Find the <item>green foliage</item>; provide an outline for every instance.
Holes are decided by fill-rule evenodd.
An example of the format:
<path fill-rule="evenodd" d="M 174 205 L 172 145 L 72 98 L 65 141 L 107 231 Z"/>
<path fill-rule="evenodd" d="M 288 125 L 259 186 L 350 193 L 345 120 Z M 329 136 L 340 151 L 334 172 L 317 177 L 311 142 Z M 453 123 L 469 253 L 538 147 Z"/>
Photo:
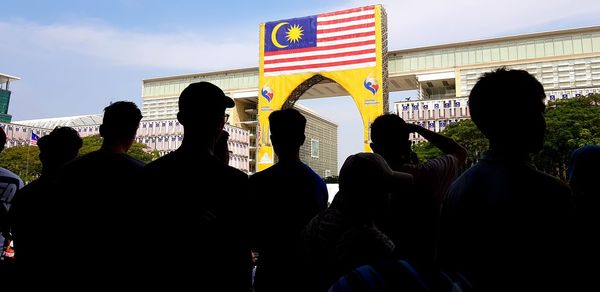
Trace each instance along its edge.
<path fill-rule="evenodd" d="M 566 174 L 571 154 L 576 148 L 586 145 L 600 145 L 600 95 L 581 97 L 550 102 L 547 107 L 545 118 L 547 125 L 544 147 L 540 152 L 533 157 L 534 164 L 542 171 L 566 180 Z M 478 129 L 471 120 L 464 120 L 446 127 L 442 134 L 452 138 L 468 150 L 468 158 L 467 165 L 474 163 L 482 152 L 488 148 L 488 141 Z M 427 159 L 439 155 L 434 147 L 427 142 L 414 145 L 413 150 L 418 154 L 420 159 Z"/>
<path fill-rule="evenodd" d="M 338 183 L 339 181 L 339 177 L 337 176 L 328 176 L 323 179 L 325 183 Z"/>
<path fill-rule="evenodd" d="M 134 142 L 130 149 L 129 148 L 128 154 L 135 158 L 147 163 L 152 161 L 160 156 L 158 151 L 148 151 L 149 147 L 145 144 Z M 88 136 L 83 138 L 83 145 L 79 152 L 79 157 L 86 154 L 97 150 L 101 148 L 102 142 L 102 138 L 98 135 L 94 135 L 92 136 Z"/>
<path fill-rule="evenodd" d="M 467 120 L 462 120 L 445 128 L 442 134 L 443 134 L 453 139 L 458 143 L 467 149 L 467 165 L 471 165 L 478 160 L 481 153 L 489 148 L 489 144 L 487 138 L 481 132 L 473 122 L 473 121 L 469 119 Z"/>
<path fill-rule="evenodd" d="M 545 117 L 547 125 L 544 147 L 541 152 L 533 158 L 537 168 L 545 172 L 556 176 L 564 180 L 566 179 L 566 173 L 571 153 L 577 148 L 586 145 L 600 145 L 600 94 L 588 97 L 580 97 L 569 99 L 555 101 L 548 104 Z"/>
<path fill-rule="evenodd" d="M 39 157 L 39 150 L 37 146 L 16 146 L 4 150 L 0 155 L 0 166 L 12 171 L 20 177 L 26 184 L 37 178 L 41 175 L 42 166 Z M 159 157 L 159 153 L 156 150 L 148 152 L 149 147 L 144 144 L 138 143 L 134 143 L 128 152 L 129 155 L 147 163 Z M 101 148 L 102 142 L 102 138 L 98 135 L 83 137 L 83 145 L 79 152 L 79 156 L 81 156 Z"/>
<path fill-rule="evenodd" d="M 0 155 L 0 166 L 10 170 L 16 174 L 27 184 L 41 175 L 42 166 L 38 156 L 39 156 L 39 150 L 37 146 L 18 146 L 5 149 Z"/>
<path fill-rule="evenodd" d="M 442 152 L 437 148 L 428 142 L 422 142 L 420 143 L 414 144 L 412 147 L 413 152 L 417 154 L 419 161 L 426 161 L 430 159 L 434 158 L 442 154 Z"/>
<path fill-rule="evenodd" d="M 442 134 L 453 139 L 467 149 L 468 154 L 467 159 L 467 165 L 470 165 L 476 162 L 481 152 L 488 148 L 488 142 L 484 135 L 480 131 L 471 120 L 463 120 L 447 126 L 442 132 Z M 421 161 L 433 158 L 442 154 L 442 152 L 428 142 L 422 142 L 424 143 L 419 143 L 413 146 L 413 150 L 418 156 Z"/>
<path fill-rule="evenodd" d="M 134 142 L 130 149 L 129 148 L 128 154 L 135 158 L 140 160 L 144 162 L 144 163 L 148 163 L 154 160 L 160 156 L 159 151 L 155 150 L 148 152 L 150 148 L 146 145 L 141 143 Z"/>
<path fill-rule="evenodd" d="M 83 142 L 83 144 L 79 151 L 78 157 L 100 149 L 100 148 L 102 144 L 102 137 L 99 135 L 92 135 L 94 136 L 90 136 L 84 137 L 82 138 Z"/>

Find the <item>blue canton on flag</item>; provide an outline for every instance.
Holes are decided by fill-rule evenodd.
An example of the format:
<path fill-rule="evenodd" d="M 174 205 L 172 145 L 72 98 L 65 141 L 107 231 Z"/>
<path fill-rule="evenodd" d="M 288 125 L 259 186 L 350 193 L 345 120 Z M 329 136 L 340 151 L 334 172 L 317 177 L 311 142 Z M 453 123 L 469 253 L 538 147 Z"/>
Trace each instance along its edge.
<path fill-rule="evenodd" d="M 265 37 L 268 39 L 265 42 L 265 51 L 270 52 L 275 51 L 295 49 L 311 47 L 316 47 L 316 36 L 317 16 L 311 16 L 307 17 L 297 18 L 274 22 L 267 22 L 265 25 Z"/>

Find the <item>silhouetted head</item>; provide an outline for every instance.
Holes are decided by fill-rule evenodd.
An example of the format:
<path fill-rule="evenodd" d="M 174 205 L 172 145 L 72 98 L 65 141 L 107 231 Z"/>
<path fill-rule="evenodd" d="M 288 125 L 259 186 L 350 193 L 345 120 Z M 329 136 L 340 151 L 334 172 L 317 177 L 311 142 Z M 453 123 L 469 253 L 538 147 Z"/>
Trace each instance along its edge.
<path fill-rule="evenodd" d="M 406 122 L 400 117 L 394 114 L 385 114 L 376 118 L 371 125 L 371 147 L 374 152 L 384 157 L 389 164 L 396 165 L 406 163 L 411 161 L 411 143 L 409 139 L 409 132 L 406 126 Z"/>
<path fill-rule="evenodd" d="M 58 169 L 67 162 L 73 159 L 77 156 L 79 150 L 82 146 L 82 140 L 77 131 L 70 127 L 56 127 L 51 133 L 40 138 L 37 143 L 40 152 L 39 157 L 45 170 L 54 169 Z"/>
<path fill-rule="evenodd" d="M 228 142 L 229 134 L 226 130 L 222 130 L 219 136 L 218 136 L 215 144 L 213 153 L 215 157 L 216 157 L 227 165 L 229 164 L 229 153 Z"/>
<path fill-rule="evenodd" d="M 300 147 L 304 144 L 305 138 L 305 133 L 306 119 L 297 109 L 289 108 L 272 112 L 269 117 L 270 129 L 270 136 L 274 149 L 275 153 L 281 157 L 282 156 L 293 154 L 298 152 Z"/>
<path fill-rule="evenodd" d="M 129 149 L 135 137 L 142 115 L 136 104 L 128 101 L 119 101 L 111 104 L 104 109 L 103 123 L 100 127 L 100 134 L 104 139 L 103 144 L 129 144 L 124 146 Z"/>
<path fill-rule="evenodd" d="M 598 175 L 600 168 L 600 146 L 585 146 L 577 149 L 573 152 L 568 172 L 569 183 L 573 191 L 574 195 L 578 196 L 596 194 L 600 197 L 600 180 L 598 179 Z M 597 202 L 600 198 L 596 198 Z"/>
<path fill-rule="evenodd" d="M 2 152 L 4 150 L 7 139 L 7 137 L 3 127 L 0 127 L 0 152 Z"/>
<path fill-rule="evenodd" d="M 177 117 L 181 124 L 184 126 L 186 139 L 203 139 L 213 144 L 223 128 L 226 108 L 234 107 L 235 103 L 230 97 L 226 96 L 220 88 L 211 83 L 202 81 L 202 82 L 193 83 L 186 87 L 181 93 L 179 99 L 179 111 Z"/>
<path fill-rule="evenodd" d="M 520 70 L 508 70 L 503 67 L 494 71 L 486 73 L 480 78 L 471 91 L 469 98 L 469 106 L 472 120 L 482 132 L 490 140 L 490 148 L 502 148 L 521 153 L 535 153 L 540 151 L 543 146 L 546 125 L 544 117 L 545 106 L 543 101 L 545 97 L 544 88 L 537 79 L 526 71 Z"/>
<path fill-rule="evenodd" d="M 385 206 L 389 203 L 391 193 L 408 189 L 412 187 L 412 175 L 401 172 L 393 171 L 381 155 L 374 153 L 359 153 L 350 156 L 346 159 L 340 170 L 339 177 L 339 190 L 342 195 L 342 201 L 345 208 L 349 209 L 353 212 L 363 213 L 367 213 L 374 216 L 374 212 L 381 212 Z"/>

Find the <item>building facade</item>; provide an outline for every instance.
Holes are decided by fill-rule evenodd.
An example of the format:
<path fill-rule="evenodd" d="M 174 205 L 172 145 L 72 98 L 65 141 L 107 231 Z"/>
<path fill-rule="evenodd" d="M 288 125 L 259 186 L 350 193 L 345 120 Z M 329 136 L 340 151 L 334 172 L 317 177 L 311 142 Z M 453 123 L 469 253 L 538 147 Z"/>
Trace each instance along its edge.
<path fill-rule="evenodd" d="M 8 112 L 10 101 L 11 96 L 10 85 L 11 81 L 18 80 L 21 78 L 5 74 L 0 73 L 0 122 L 5 123 L 11 123 L 12 117 Z"/>
<path fill-rule="evenodd" d="M 31 136 L 32 132 L 41 137 L 48 134 L 57 126 L 68 126 L 73 128 L 83 137 L 99 134 L 99 129 L 102 122 L 102 115 L 88 115 L 86 116 L 80 116 L 33 120 L 19 121 L 12 123 L 0 123 L 0 126 L 7 132 L 7 142 L 6 147 L 21 146 L 29 145 L 31 141 Z M 142 120 L 139 127 L 135 138 L 136 142 L 145 144 L 152 150 L 158 151 L 161 156 L 175 150 L 180 146 L 183 139 L 183 126 L 175 119 L 153 120 L 155 121 Z M 247 173 L 249 172 L 249 149 L 250 133 L 243 129 L 227 124 L 224 129 L 230 134 L 228 142 L 229 149 L 231 152 L 229 165 Z"/>
<path fill-rule="evenodd" d="M 338 175 L 337 166 L 337 124 L 322 117 L 308 108 L 296 103 L 295 108 L 299 110 L 305 117 L 307 121 L 305 132 L 306 137 L 305 142 L 300 149 L 300 159 L 314 170 L 318 174 L 323 178 Z"/>
<path fill-rule="evenodd" d="M 227 95 L 231 96 L 235 102 L 235 107 L 226 111 L 230 115 L 229 123 L 249 133 L 249 173 L 256 173 L 256 156 L 258 129 L 257 105 L 258 101 L 257 93 L 258 75 L 247 71 L 247 69 L 243 69 L 205 74 L 188 75 L 156 78 L 144 80 L 142 94 L 144 119 L 149 122 L 155 119 L 173 119 L 178 111 L 178 98 L 182 90 L 191 83 L 202 81 L 208 81 L 221 87 Z M 323 177 L 337 175 L 337 125 L 307 108 L 296 104 L 296 106 L 307 119 L 307 139 L 301 150 L 301 159 Z M 315 149 L 311 156 L 309 149 L 310 145 Z M 312 145 L 309 136 L 313 136 Z M 238 90 L 231 90 L 231 88 L 238 88 Z"/>
<path fill-rule="evenodd" d="M 600 26 L 588 27 L 494 38 L 416 48 L 387 51 L 388 66 L 387 87 L 390 92 L 412 90 L 416 91 L 414 100 L 399 103 L 395 105 L 397 113 L 411 121 L 439 131 L 447 125 L 469 116 L 465 99 L 481 74 L 503 66 L 515 69 L 524 69 L 536 76 L 546 89 L 548 100 L 591 94 L 600 92 Z M 143 80 L 142 96 L 144 105 L 144 116 L 149 119 L 170 118 L 177 113 L 177 96 L 190 82 L 207 81 L 220 87 L 236 101 L 233 124 L 251 132 L 251 167 L 256 162 L 254 152 L 256 144 L 256 108 L 258 88 L 258 67 L 156 78 Z M 311 87 L 302 95 L 303 99 L 321 98 L 349 95 L 338 83 L 326 80 Z M 498 101 L 499 108 L 519 105 L 506 105 Z"/>

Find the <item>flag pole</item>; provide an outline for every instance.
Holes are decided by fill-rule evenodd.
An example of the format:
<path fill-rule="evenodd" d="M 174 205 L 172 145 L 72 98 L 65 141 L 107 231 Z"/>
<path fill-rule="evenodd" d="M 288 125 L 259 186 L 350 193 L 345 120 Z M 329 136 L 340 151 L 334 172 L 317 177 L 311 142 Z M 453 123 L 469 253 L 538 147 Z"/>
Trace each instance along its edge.
<path fill-rule="evenodd" d="M 28 171 L 29 153 L 29 147 L 31 143 L 31 138 L 33 133 L 33 129 L 31 129 L 31 133 L 30 133 L 26 148 L 26 173 L 25 177 L 27 180 L 28 175 Z"/>

